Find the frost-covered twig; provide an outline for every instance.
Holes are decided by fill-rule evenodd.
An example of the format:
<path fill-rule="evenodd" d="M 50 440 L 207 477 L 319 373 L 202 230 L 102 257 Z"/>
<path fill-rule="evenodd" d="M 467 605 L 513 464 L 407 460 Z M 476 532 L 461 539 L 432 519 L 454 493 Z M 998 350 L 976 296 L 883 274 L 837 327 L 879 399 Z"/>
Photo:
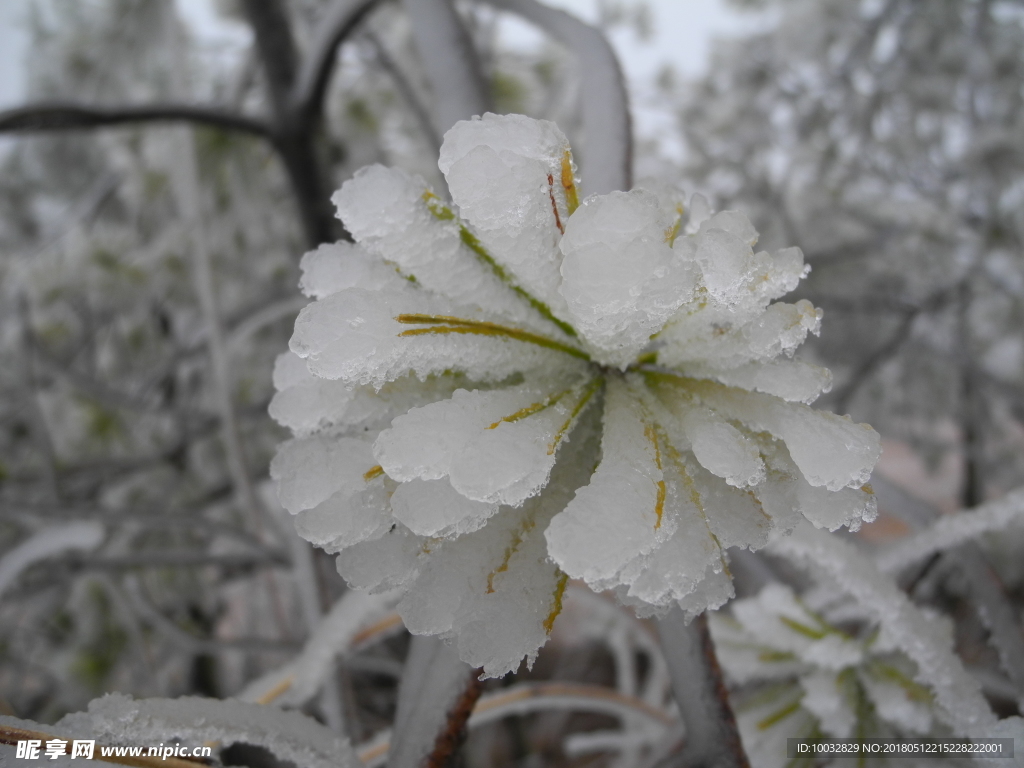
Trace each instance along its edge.
<path fill-rule="evenodd" d="M 577 58 L 581 83 L 582 114 L 585 139 L 581 162 L 584 194 L 603 194 L 617 190 L 628 190 L 632 185 L 632 130 L 627 93 L 621 68 L 610 44 L 601 31 L 560 10 L 554 9 L 532 0 L 486 0 L 496 7 L 516 13 L 568 47 Z"/>
<path fill-rule="evenodd" d="M 433 92 L 434 102 L 434 120 L 438 133 L 442 134 L 458 121 L 481 115 L 487 110 L 489 100 L 477 54 L 468 33 L 451 0 L 404 0 L 404 5 L 411 22 L 411 31 Z"/>
<path fill-rule="evenodd" d="M 243 743 L 264 747 L 280 759 L 289 761 L 303 768 L 362 768 L 348 742 L 310 718 L 298 713 L 237 701 L 221 701 L 194 697 L 134 700 L 121 694 L 111 694 L 90 703 L 88 711 L 65 716 L 56 727 L 89 734 L 89 738 L 120 744 L 145 744 L 186 739 L 197 743 L 218 742 L 224 745 Z"/>
<path fill-rule="evenodd" d="M 197 105 L 168 103 L 148 105 L 128 105 L 113 107 L 84 105 L 71 102 L 42 102 L 0 112 L 0 133 L 29 132 L 95 128 L 107 126 L 146 122 L 185 122 L 241 132 L 264 138 L 269 137 L 269 128 L 263 121 L 211 107 Z"/>
<path fill-rule="evenodd" d="M 244 701 L 271 701 L 282 706 L 301 706 L 314 696 L 323 684 L 325 677 L 333 670 L 335 658 L 351 647 L 363 628 L 390 614 L 397 597 L 390 594 L 372 595 L 363 591 L 351 590 L 338 600 L 327 615 L 319 622 L 302 651 L 295 659 L 249 684 L 237 697 Z M 269 695 L 276 691 L 276 696 Z"/>
<path fill-rule="evenodd" d="M 19 741 L 36 740 L 43 742 L 56 738 L 66 742 L 78 735 L 89 736 L 85 733 L 75 734 L 30 721 L 0 715 L 0 744 L 14 747 Z M 115 755 L 110 755 L 103 758 L 103 762 L 131 766 L 135 768 L 196 768 L 199 763 L 179 758 L 142 755 L 129 757 L 119 757 Z M 0 759 L 6 751 L 0 746 Z M 18 758 L 12 756 L 12 760 Z"/>
<path fill-rule="evenodd" d="M 46 528 L 37 532 L 0 557 L 0 597 L 10 587 L 22 572 L 36 563 L 73 550 L 92 551 L 102 542 L 105 534 L 103 526 L 96 521 L 78 521 L 59 526 Z"/>
<path fill-rule="evenodd" d="M 924 561 L 933 554 L 947 550 L 974 539 L 986 533 L 1004 530 L 1013 525 L 1024 525 L 1024 487 L 1011 492 L 1001 499 L 986 503 L 973 509 L 942 517 L 925 530 L 900 540 L 881 554 L 878 559 L 879 566 L 888 572 L 897 572 Z"/>
<path fill-rule="evenodd" d="M 865 557 L 851 545 L 806 523 L 801 523 L 790 536 L 780 538 L 770 546 L 772 551 L 821 570 L 872 613 L 892 639 L 917 664 L 919 680 L 931 687 L 948 723 L 956 734 L 969 735 L 994 724 L 995 717 L 981 693 L 978 683 L 966 671 L 951 647 L 941 639 L 941 635 L 932 631 L 931 622 L 874 562 Z"/>
<path fill-rule="evenodd" d="M 675 696 L 686 730 L 685 746 L 679 757 L 678 765 L 694 768 L 749 768 L 749 761 L 744 751 L 708 629 L 706 612 L 687 624 L 683 611 L 676 606 L 658 623 L 662 646 L 671 674 Z"/>

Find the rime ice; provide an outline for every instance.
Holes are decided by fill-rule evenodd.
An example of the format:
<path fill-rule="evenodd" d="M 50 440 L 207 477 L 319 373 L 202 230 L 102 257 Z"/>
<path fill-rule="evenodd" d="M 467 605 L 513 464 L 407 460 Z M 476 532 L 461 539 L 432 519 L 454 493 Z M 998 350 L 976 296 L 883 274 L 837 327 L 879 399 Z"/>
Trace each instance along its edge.
<path fill-rule="evenodd" d="M 314 301 L 299 314 L 289 352 L 278 360 L 271 414 L 297 436 L 281 447 L 272 467 L 283 505 L 295 515 L 299 533 L 338 556 L 338 570 L 354 588 L 406 590 L 399 609 L 410 631 L 451 638 L 463 659 L 496 677 L 532 660 L 551 630 L 569 577 L 612 592 L 643 615 L 660 614 L 676 603 L 691 617 L 732 597 L 727 548 L 764 546 L 773 531 L 789 531 L 804 517 L 821 527 L 855 526 L 874 515 L 874 499 L 864 485 L 879 454 L 878 435 L 868 427 L 807 407 L 831 382 L 829 372 L 791 358 L 798 345 L 820 328 L 821 313 L 807 302 L 778 303 L 807 273 L 800 250 L 756 251 L 757 232 L 739 211 L 712 212 L 703 198 L 639 189 L 580 200 L 571 149 L 556 125 L 519 116 L 486 116 L 456 125 L 445 137 L 439 164 L 455 202 L 443 202 L 417 177 L 378 165 L 360 170 L 332 199 L 356 242 L 321 246 L 303 259 L 301 287 Z"/>

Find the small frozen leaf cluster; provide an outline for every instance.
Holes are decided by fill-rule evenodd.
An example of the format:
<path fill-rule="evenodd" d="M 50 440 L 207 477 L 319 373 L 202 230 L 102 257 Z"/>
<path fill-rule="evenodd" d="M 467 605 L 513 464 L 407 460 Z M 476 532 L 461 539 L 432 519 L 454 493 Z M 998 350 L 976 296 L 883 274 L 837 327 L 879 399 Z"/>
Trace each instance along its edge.
<path fill-rule="evenodd" d="M 876 513 L 867 479 L 879 453 L 878 435 L 867 426 L 807 406 L 829 383 L 829 372 L 791 359 L 793 351 L 820 326 L 820 312 L 807 302 L 777 303 L 807 273 L 799 249 L 754 252 L 757 234 L 742 213 L 715 213 L 696 195 L 688 208 L 674 194 L 638 189 L 579 200 L 572 154 L 563 133 L 551 122 L 491 114 L 456 125 L 446 136 L 439 158 L 454 204 L 442 202 L 418 177 L 377 165 L 361 169 L 333 199 L 355 242 L 325 245 L 303 258 L 302 288 L 314 301 L 299 314 L 289 352 L 278 359 L 271 414 L 295 433 L 271 464 L 281 498 L 304 538 L 338 555 L 338 570 L 354 588 L 406 590 L 398 609 L 411 632 L 441 635 L 456 642 L 462 659 L 496 677 L 532 660 L 550 632 L 569 577 L 616 594 L 643 615 L 661 613 L 676 603 L 693 615 L 733 596 L 725 549 L 763 547 L 772 531 L 788 531 L 803 516 L 826 528 L 855 527 Z"/>
<path fill-rule="evenodd" d="M 942 735 L 930 689 L 916 681 L 918 668 L 883 630 L 873 629 L 871 622 L 848 601 L 813 610 L 787 587 L 775 583 L 764 588 L 756 597 L 732 602 L 729 613 L 712 614 L 710 624 L 718 657 L 727 678 L 741 692 L 734 702 L 742 738 L 754 764 L 769 767 L 786 765 L 786 739 L 799 737 L 878 738 Z M 952 642 L 951 627 L 935 615 L 933 631 Z"/>

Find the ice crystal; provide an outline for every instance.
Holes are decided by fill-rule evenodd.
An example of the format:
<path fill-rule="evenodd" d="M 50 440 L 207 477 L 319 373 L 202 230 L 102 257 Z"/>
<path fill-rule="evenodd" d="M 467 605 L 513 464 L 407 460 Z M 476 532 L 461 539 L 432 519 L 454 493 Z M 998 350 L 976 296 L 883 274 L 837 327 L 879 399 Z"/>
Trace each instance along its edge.
<path fill-rule="evenodd" d="M 768 585 L 755 597 L 733 602 L 728 615 L 711 615 L 711 627 L 717 654 L 727 678 L 742 691 L 734 702 L 743 743 L 754 763 L 767 768 L 786 765 L 786 739 L 796 737 L 885 738 L 951 734 L 941 724 L 931 689 L 920 683 L 917 665 L 898 649 L 894 640 L 876 626 L 849 601 L 833 602 L 816 611 L 784 585 Z M 952 627 L 937 616 L 930 616 L 932 632 L 952 643 Z"/>
<path fill-rule="evenodd" d="M 357 242 L 324 246 L 303 259 L 302 290 L 316 300 L 300 312 L 289 352 L 278 361 L 271 413 L 297 436 L 281 448 L 271 470 L 303 536 L 339 555 L 338 570 L 355 588 L 407 590 L 399 609 L 410 631 L 442 635 L 456 642 L 462 658 L 496 677 L 532 660 L 552 628 L 569 577 L 616 594 L 643 614 L 661 613 L 677 603 L 692 615 L 732 597 L 726 548 L 763 546 L 772 531 L 787 531 L 804 515 L 819 527 L 855 526 L 875 513 L 867 479 L 880 451 L 875 431 L 806 405 L 831 384 L 828 372 L 790 358 L 809 333 L 818 333 L 822 313 L 807 302 L 778 303 L 807 272 L 799 249 L 754 252 L 758 233 L 738 211 L 712 212 L 698 195 L 687 208 L 677 194 L 637 189 L 579 200 L 571 149 L 556 125 L 519 116 L 488 116 L 457 124 L 446 135 L 439 162 L 454 201 L 444 203 L 417 177 L 378 165 L 362 169 L 334 195 L 339 214 Z"/>

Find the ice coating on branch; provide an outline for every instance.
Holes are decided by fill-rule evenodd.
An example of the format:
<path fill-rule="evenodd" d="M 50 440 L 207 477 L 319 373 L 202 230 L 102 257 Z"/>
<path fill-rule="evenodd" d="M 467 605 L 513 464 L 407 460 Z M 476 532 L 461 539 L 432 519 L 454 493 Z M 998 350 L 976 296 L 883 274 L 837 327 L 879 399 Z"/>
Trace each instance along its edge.
<path fill-rule="evenodd" d="M 596 349 L 600 358 L 611 365 L 624 367 L 634 360 L 650 339 L 683 303 L 692 297 L 700 273 L 692 264 L 678 259 L 667 242 L 665 232 L 672 228 L 672 219 L 662 209 L 656 196 L 644 190 L 617 192 L 587 200 L 571 218 L 559 246 L 564 256 L 561 267 L 562 289 L 574 324 Z"/>
<path fill-rule="evenodd" d="M 777 302 L 808 273 L 798 248 L 754 252 L 758 234 L 741 211 L 713 212 L 705 199 L 668 189 L 636 189 L 580 200 L 571 150 L 557 126 L 520 116 L 489 116 L 459 123 L 446 135 L 439 164 L 455 202 L 445 202 L 407 172 L 375 166 L 358 171 L 333 198 L 356 243 L 321 247 L 303 258 L 302 290 L 316 300 L 299 313 L 289 351 L 277 361 L 271 413 L 297 437 L 281 446 L 271 470 L 300 535 L 338 556 L 338 571 L 354 589 L 401 591 L 401 613 L 412 631 L 445 636 L 456 646 L 462 659 L 497 676 L 536 656 L 561 608 L 561 595 L 570 576 L 613 593 L 642 616 L 659 615 L 677 604 L 690 618 L 733 597 L 728 548 L 759 548 L 808 520 L 818 527 L 856 526 L 876 513 L 867 480 L 880 448 L 871 428 L 806 406 L 831 385 L 830 373 L 792 358 L 797 347 L 820 328 L 821 312 L 806 301 Z M 828 637 L 807 651 L 845 658 L 839 637 Z"/>
<path fill-rule="evenodd" d="M 84 734 L 102 744 L 147 746 L 179 740 L 196 744 L 213 742 L 228 746 L 238 742 L 264 747 L 280 760 L 312 768 L 355 768 L 361 764 L 348 742 L 312 718 L 298 712 L 281 710 L 247 702 L 186 697 L 175 699 L 138 699 L 115 693 L 90 702 L 88 711 L 67 715 L 57 724 L 60 728 Z"/>

